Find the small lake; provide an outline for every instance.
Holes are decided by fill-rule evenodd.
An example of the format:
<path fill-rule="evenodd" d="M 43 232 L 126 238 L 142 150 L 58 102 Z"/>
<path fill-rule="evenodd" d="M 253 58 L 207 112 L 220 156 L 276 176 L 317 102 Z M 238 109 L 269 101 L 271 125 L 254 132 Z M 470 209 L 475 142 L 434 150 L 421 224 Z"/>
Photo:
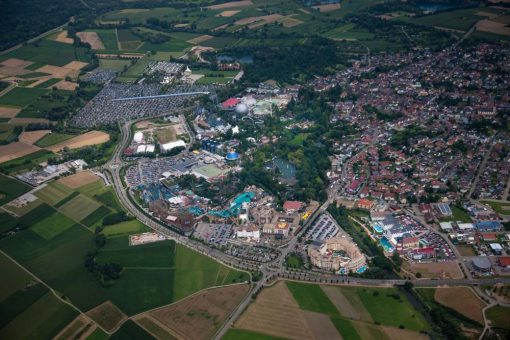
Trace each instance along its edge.
<path fill-rule="evenodd" d="M 233 55 L 220 55 L 216 58 L 218 62 L 238 62 L 242 64 L 249 64 L 253 63 L 253 56 L 249 55 L 243 55 L 239 56 Z"/>
<path fill-rule="evenodd" d="M 426 13 L 434 13 L 454 8 L 459 7 L 459 5 L 444 3 L 445 4 L 437 3 L 418 3 L 417 6 Z"/>

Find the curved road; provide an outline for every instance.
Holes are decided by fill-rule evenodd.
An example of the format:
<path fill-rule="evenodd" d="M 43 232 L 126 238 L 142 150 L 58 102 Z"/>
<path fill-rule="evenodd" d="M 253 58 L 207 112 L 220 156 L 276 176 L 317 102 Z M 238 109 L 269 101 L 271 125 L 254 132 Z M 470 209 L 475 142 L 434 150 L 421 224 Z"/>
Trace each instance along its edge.
<path fill-rule="evenodd" d="M 341 186 L 335 185 L 328 189 L 328 199 L 308 220 L 296 236 L 295 234 L 281 251 L 279 256 L 272 261 L 262 264 L 255 263 L 234 257 L 177 233 L 171 230 L 163 224 L 149 217 L 134 204 L 129 197 L 128 190 L 123 184 L 120 172 L 123 166 L 127 164 L 122 159 L 122 152 L 128 145 L 131 139 L 131 126 L 136 120 L 120 124 L 121 138 L 112 158 L 103 168 L 108 172 L 115 191 L 122 205 L 140 221 L 155 231 L 169 238 L 202 254 L 210 257 L 230 267 L 240 268 L 249 271 L 260 271 L 262 275 L 258 282 L 252 282 L 252 288 L 250 292 L 240 304 L 234 309 L 225 323 L 215 335 L 214 339 L 221 339 L 234 322 L 238 318 L 251 302 L 253 294 L 257 294 L 261 289 L 275 279 L 282 278 L 307 282 L 347 284 L 352 285 L 403 285 L 406 280 L 379 280 L 363 279 L 313 272 L 306 273 L 287 271 L 283 264 L 288 253 L 293 251 L 299 237 L 315 219 L 320 213 L 324 212 L 333 201 Z M 475 280 L 471 279 L 451 280 L 417 280 L 413 282 L 416 286 L 469 285 L 504 283 L 510 283 L 510 279 L 496 278 L 498 279 L 481 279 Z M 193 134 L 182 114 L 180 117 L 193 142 L 194 138 Z"/>

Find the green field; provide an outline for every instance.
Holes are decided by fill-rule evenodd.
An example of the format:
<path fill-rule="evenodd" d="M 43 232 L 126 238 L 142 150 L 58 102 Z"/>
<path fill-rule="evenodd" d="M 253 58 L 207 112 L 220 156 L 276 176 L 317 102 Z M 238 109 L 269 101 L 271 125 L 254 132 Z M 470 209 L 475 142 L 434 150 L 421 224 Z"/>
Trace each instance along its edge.
<path fill-rule="evenodd" d="M 338 311 L 321 288 L 319 285 L 294 282 L 290 281 L 286 282 L 287 286 L 302 310 L 303 309 L 330 315 L 339 315 Z"/>
<path fill-rule="evenodd" d="M 71 200 L 60 207 L 60 210 L 66 215 L 76 221 L 81 221 L 101 206 L 101 204 L 94 200 L 82 194 L 80 194 Z"/>
<path fill-rule="evenodd" d="M 25 45 L 6 54 L 5 56 L 11 58 L 17 58 L 32 61 L 39 63 L 59 66 L 63 66 L 74 60 L 88 62 L 91 58 L 84 54 L 85 48 L 75 48 L 72 44 L 68 44 L 46 39 L 42 39 L 36 43 Z"/>
<path fill-rule="evenodd" d="M 330 319 L 337 329 L 338 331 L 341 335 L 343 339 L 360 340 L 361 340 L 361 338 L 358 333 L 356 329 L 349 320 L 344 319 L 337 317 L 333 317 L 333 315 Z"/>
<path fill-rule="evenodd" d="M 487 318 L 491 320 L 492 324 L 490 325 L 496 328 L 501 328 L 506 330 L 510 330 L 510 308 L 501 306 L 495 306 L 486 310 L 486 314 Z"/>
<path fill-rule="evenodd" d="M 37 88 L 48 88 L 54 85 L 62 80 L 63 79 L 55 78 L 51 78 L 46 81 L 35 86 Z"/>
<path fill-rule="evenodd" d="M 86 30 L 89 31 L 93 31 L 97 33 L 103 43 L 105 49 L 110 50 L 118 50 L 118 47 L 116 34 L 114 29 L 96 29 L 92 30 Z"/>
<path fill-rule="evenodd" d="M 24 74 L 17 76 L 24 79 L 35 78 L 46 76 L 49 76 L 50 74 L 42 72 L 33 72 L 25 74 Z"/>
<path fill-rule="evenodd" d="M 128 319 L 121 327 L 117 332 L 112 335 L 109 339 L 114 340 L 144 340 L 144 339 L 151 340 L 155 338 L 134 322 Z"/>
<path fill-rule="evenodd" d="M 19 107 L 24 107 L 36 101 L 39 97 L 48 92 L 48 89 L 32 88 L 28 88 L 16 87 L 10 91 L 6 94 L 0 97 L 0 105 L 14 106 Z"/>
<path fill-rule="evenodd" d="M 485 200 L 482 200 L 481 203 L 489 206 L 496 212 L 503 215 L 510 215 L 510 202 L 501 202 Z"/>
<path fill-rule="evenodd" d="M 31 187 L 16 179 L 11 178 L 4 175 L 0 173 L 0 206 L 16 198 L 29 191 Z"/>
<path fill-rule="evenodd" d="M 47 185 L 43 188 L 35 192 L 36 196 L 45 202 L 51 205 L 55 205 L 64 199 L 68 196 L 71 195 L 73 190 L 64 185 L 57 181 L 53 181 Z"/>
<path fill-rule="evenodd" d="M 469 9 L 462 9 L 451 11 L 442 12 L 437 14 L 427 15 L 419 17 L 400 17 L 399 20 L 418 25 L 429 26 L 435 27 L 436 26 L 459 30 L 466 31 L 479 20 L 483 19 L 484 17 L 475 15 L 475 13 L 485 10 L 482 8 L 471 8 Z"/>
<path fill-rule="evenodd" d="M 75 135 L 58 133 L 53 132 L 44 136 L 34 144 L 42 148 L 48 147 L 54 145 L 71 138 L 76 136 Z"/>
<path fill-rule="evenodd" d="M 48 118 L 49 114 L 58 110 L 65 110 L 68 105 L 68 101 L 71 96 L 72 92 L 63 90 L 46 90 L 48 93 L 40 97 L 28 106 L 24 107 L 17 117 L 26 118 Z"/>
<path fill-rule="evenodd" d="M 100 207 L 91 213 L 81 221 L 81 223 L 88 227 L 93 227 L 96 223 L 100 221 L 109 214 L 111 213 L 111 210 L 106 207 L 102 205 Z"/>
<path fill-rule="evenodd" d="M 0 164 L 0 171 L 6 172 L 10 174 L 18 173 L 24 170 L 31 169 L 35 167 L 41 163 L 46 161 L 56 155 L 51 152 L 46 150 L 38 150 L 38 151 L 16 159 L 11 160 L 7 162 Z"/>
<path fill-rule="evenodd" d="M 140 233 L 146 231 L 147 229 L 142 223 L 137 220 L 131 220 L 112 225 L 106 226 L 102 232 L 108 237 L 117 236 L 119 235 Z"/>
<path fill-rule="evenodd" d="M 396 288 L 360 288 L 342 287 L 342 291 L 354 291 L 359 297 L 364 306 L 371 316 L 374 321 L 389 326 L 398 327 L 402 325 L 407 329 L 418 331 L 425 330 L 430 328 L 423 316 L 414 308 L 403 294 Z"/>
<path fill-rule="evenodd" d="M 223 340 L 282 340 L 283 338 L 276 337 L 247 330 L 231 328 L 231 330 L 230 328 L 222 339 Z"/>
<path fill-rule="evenodd" d="M 5 339 L 16 339 L 25 338 L 27 339 L 52 338 L 78 314 L 75 310 L 60 301 L 45 287 L 41 284 L 35 282 L 34 278 L 2 254 L 0 254 L 0 271 L 4 273 L 10 273 L 0 280 L 0 338 Z"/>
<path fill-rule="evenodd" d="M 75 222 L 67 217 L 57 212 L 42 220 L 36 222 L 30 229 L 45 240 L 50 240 L 56 236 L 61 234 L 75 224 Z"/>
<path fill-rule="evenodd" d="M 0 221 L 2 221 L 2 223 L 0 223 L 0 234 L 8 231 L 16 227 L 17 222 L 15 218 L 11 215 L 8 213 L 4 212 L 0 212 Z"/>
<path fill-rule="evenodd" d="M 125 267 L 141 267 L 148 268 L 152 267 L 173 269 L 174 263 L 175 243 L 170 241 L 162 241 L 159 242 L 143 245 L 128 247 L 121 249 L 105 249 L 100 252 L 98 256 L 98 262 L 103 263 L 118 263 Z"/>
<path fill-rule="evenodd" d="M 99 68 L 104 69 L 109 69 L 117 71 L 123 71 L 124 67 L 128 67 L 131 63 L 131 61 L 126 59 L 99 59 Z"/>

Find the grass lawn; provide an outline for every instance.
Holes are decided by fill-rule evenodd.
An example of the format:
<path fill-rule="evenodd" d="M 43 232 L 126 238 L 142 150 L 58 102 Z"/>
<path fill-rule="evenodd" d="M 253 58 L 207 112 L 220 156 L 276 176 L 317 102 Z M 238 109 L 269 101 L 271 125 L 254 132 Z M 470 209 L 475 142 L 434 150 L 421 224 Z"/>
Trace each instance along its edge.
<path fill-rule="evenodd" d="M 75 135 L 68 134 L 56 133 L 52 132 L 52 133 L 47 134 L 40 139 L 34 144 L 42 148 L 48 147 L 69 139 L 73 137 L 75 137 Z"/>
<path fill-rule="evenodd" d="M 108 335 L 103 331 L 99 328 L 95 328 L 97 329 L 91 334 L 87 337 L 87 340 L 104 340 L 108 339 Z"/>
<path fill-rule="evenodd" d="M 0 97 L 0 105 L 4 105 L 22 107 L 26 106 L 36 101 L 39 97 L 48 92 L 48 89 L 30 88 L 16 87 L 10 91 L 6 94 Z"/>
<path fill-rule="evenodd" d="M 103 181 L 99 180 L 97 181 L 96 181 L 80 187 L 77 190 L 81 193 L 87 196 L 92 198 L 96 198 L 95 195 L 100 195 L 108 191 L 108 189 L 103 183 Z"/>
<path fill-rule="evenodd" d="M 73 190 L 57 181 L 53 181 L 47 185 L 43 188 L 35 192 L 36 196 L 45 202 L 51 205 L 55 205 L 67 197 L 72 194 Z"/>
<path fill-rule="evenodd" d="M 495 306 L 486 310 L 486 315 L 492 322 L 492 326 L 498 328 L 502 328 L 508 330 L 510 330 L 510 308 L 508 307 L 499 306 Z"/>
<path fill-rule="evenodd" d="M 510 202 L 500 202 L 484 200 L 479 202 L 489 206 L 496 212 L 503 215 L 510 215 Z"/>
<path fill-rule="evenodd" d="M 42 220 L 36 222 L 31 228 L 32 231 L 46 240 L 50 240 L 56 236 L 61 234 L 75 224 L 75 222 L 69 218 L 57 212 Z"/>
<path fill-rule="evenodd" d="M 99 208 L 101 204 L 94 200 L 82 194 L 80 194 L 68 202 L 63 205 L 59 208 L 63 213 L 74 220 L 79 222 L 86 218 L 90 214 Z"/>
<path fill-rule="evenodd" d="M 403 294 L 397 288 L 360 288 L 342 287 L 342 291 L 347 290 L 355 290 L 361 301 L 370 314 L 373 320 L 387 326 L 399 327 L 401 324 L 407 329 L 418 331 L 429 329 L 429 326 L 424 318 L 410 303 Z"/>
<path fill-rule="evenodd" d="M 10 58 L 16 58 L 47 64 L 58 66 L 63 66 L 74 60 L 78 60 L 87 62 L 90 59 L 84 55 L 83 48 L 75 48 L 73 45 L 45 39 L 43 39 L 36 43 L 25 45 L 5 55 Z"/>
<path fill-rule="evenodd" d="M 289 281 L 285 283 L 298 303 L 301 309 L 303 309 L 335 316 L 339 315 L 339 312 L 324 292 L 319 285 L 294 282 Z"/>
<path fill-rule="evenodd" d="M 123 222 L 113 225 L 106 226 L 102 232 L 108 237 L 126 234 L 133 234 L 143 232 L 147 230 L 147 229 L 142 223 L 135 219 L 136 220 L 127 221 Z"/>
<path fill-rule="evenodd" d="M 96 29 L 92 30 L 86 30 L 89 31 L 93 31 L 97 33 L 103 43 L 105 49 L 110 50 L 118 50 L 117 39 L 116 34 L 114 29 Z"/>
<path fill-rule="evenodd" d="M 458 206 L 454 205 L 450 207 L 452 211 L 452 216 L 444 217 L 440 218 L 439 220 L 443 222 L 444 221 L 458 221 L 466 223 L 468 223 L 472 222 L 472 220 L 468 213 L 462 208 Z"/>
<path fill-rule="evenodd" d="M 298 255 L 294 254 L 289 254 L 286 259 L 286 263 L 287 267 L 296 268 L 300 268 L 303 266 L 303 262 L 302 258 Z"/>
<path fill-rule="evenodd" d="M 222 77 L 202 77 L 196 81 L 196 84 L 200 84 L 204 85 L 211 84 L 227 84 L 228 82 L 232 80 L 232 78 Z"/>
<path fill-rule="evenodd" d="M 18 180 L 8 177 L 0 173 L 0 206 L 16 198 L 29 191 L 31 187 Z"/>
<path fill-rule="evenodd" d="M 246 330 L 238 329 L 231 329 L 230 328 L 222 339 L 223 340 L 278 340 L 283 339 L 285 338 L 276 337 L 264 334 Z"/>

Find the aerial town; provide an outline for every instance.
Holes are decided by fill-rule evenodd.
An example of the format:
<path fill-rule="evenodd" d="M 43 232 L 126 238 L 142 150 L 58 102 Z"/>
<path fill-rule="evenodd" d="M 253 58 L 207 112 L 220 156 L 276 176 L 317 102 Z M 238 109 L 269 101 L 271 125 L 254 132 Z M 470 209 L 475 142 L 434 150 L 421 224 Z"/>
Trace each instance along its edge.
<path fill-rule="evenodd" d="M 11 339 L 494 339 L 510 338 L 510 13 L 507 1 L 374 2 L 322 1 L 214 1 L 151 4 L 136 0 L 119 3 L 87 0 L 63 6 L 62 0 L 49 0 L 62 18 L 35 29 L 31 34 L 21 33 L 26 15 L 34 20 L 41 14 L 25 13 L 11 0 L 6 6 L 21 27 L 11 37 L 0 32 L 0 85 L 0 268 L 7 276 L 0 285 L 0 338 Z M 29 0 L 31 10 L 47 13 L 47 8 Z"/>

